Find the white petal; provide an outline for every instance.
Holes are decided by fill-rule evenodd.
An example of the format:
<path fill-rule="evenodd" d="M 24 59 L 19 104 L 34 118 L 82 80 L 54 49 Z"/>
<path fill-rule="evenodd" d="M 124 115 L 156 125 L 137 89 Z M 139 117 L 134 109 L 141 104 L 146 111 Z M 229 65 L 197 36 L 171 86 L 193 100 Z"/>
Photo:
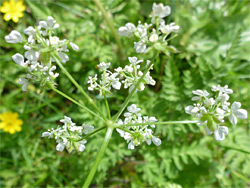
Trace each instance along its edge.
<path fill-rule="evenodd" d="M 134 150 L 132 149 L 134 149 L 134 145 L 132 141 L 128 144 L 128 149 Z"/>
<path fill-rule="evenodd" d="M 18 31 L 14 30 L 8 35 L 6 36 L 5 37 L 6 42 L 11 43 L 21 43 L 23 40 L 22 36 Z"/>
<path fill-rule="evenodd" d="M 15 61 L 15 63 L 21 66 L 24 66 L 24 58 L 21 54 L 17 53 L 16 54 L 12 56 L 13 61 Z"/>
<path fill-rule="evenodd" d="M 58 56 L 61 58 L 62 62 L 62 63 L 66 63 L 69 59 L 68 55 L 62 52 L 58 52 Z"/>
<path fill-rule="evenodd" d="M 221 141 L 225 139 L 225 135 L 223 131 L 219 128 L 215 129 L 214 133 L 214 137 L 216 141 Z"/>
<path fill-rule="evenodd" d="M 38 51 L 30 50 L 25 52 L 25 56 L 28 60 L 32 61 L 36 61 L 38 58 L 40 54 Z"/>
<path fill-rule="evenodd" d="M 49 132 L 43 132 L 42 135 L 42 137 L 48 137 L 52 134 Z"/>
<path fill-rule="evenodd" d="M 237 119 L 235 115 L 234 114 L 230 114 L 229 119 L 232 124 L 235 125 L 237 124 Z"/>
<path fill-rule="evenodd" d="M 59 143 L 58 145 L 57 143 L 56 150 L 62 152 L 63 151 L 65 146 L 61 143 Z"/>
<path fill-rule="evenodd" d="M 161 145 L 161 140 L 159 138 L 155 137 L 152 138 L 153 143 L 157 146 Z"/>
<path fill-rule="evenodd" d="M 239 102 L 235 102 L 237 101 L 233 102 L 233 104 L 231 106 L 232 111 L 236 111 L 237 110 L 241 107 L 241 103 Z"/>
<path fill-rule="evenodd" d="M 85 147 L 86 148 L 84 144 L 80 144 L 78 150 L 80 152 L 84 151 Z"/>
<path fill-rule="evenodd" d="M 75 44 L 71 42 L 70 41 L 70 46 L 71 46 L 73 50 L 78 51 L 79 49 L 79 47 Z"/>
<path fill-rule="evenodd" d="M 239 109 L 233 112 L 236 117 L 240 119 L 246 119 L 247 117 L 247 111 L 243 109 Z"/>
<path fill-rule="evenodd" d="M 207 135 L 211 135 L 213 133 L 207 126 L 205 129 Z"/>

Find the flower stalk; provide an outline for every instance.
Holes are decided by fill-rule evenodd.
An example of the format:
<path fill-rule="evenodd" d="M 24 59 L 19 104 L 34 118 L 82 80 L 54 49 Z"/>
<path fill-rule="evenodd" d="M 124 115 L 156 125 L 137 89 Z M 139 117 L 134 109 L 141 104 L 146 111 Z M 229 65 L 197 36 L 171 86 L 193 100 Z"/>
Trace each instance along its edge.
<path fill-rule="evenodd" d="M 98 167 L 103 156 L 110 140 L 112 135 L 113 129 L 112 127 L 108 127 L 103 143 L 100 149 L 93 166 L 92 167 L 90 173 L 89 173 L 87 178 L 84 183 L 83 188 L 87 188 L 89 187 L 94 176 Z"/>

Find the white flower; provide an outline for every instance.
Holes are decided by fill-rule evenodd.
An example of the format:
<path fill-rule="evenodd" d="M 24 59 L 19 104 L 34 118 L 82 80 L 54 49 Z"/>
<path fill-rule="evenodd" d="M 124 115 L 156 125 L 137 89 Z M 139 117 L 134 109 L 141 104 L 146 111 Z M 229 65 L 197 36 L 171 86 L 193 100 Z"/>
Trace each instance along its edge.
<path fill-rule="evenodd" d="M 238 124 L 237 123 L 237 118 L 242 119 L 246 119 L 247 117 L 247 111 L 243 109 L 238 109 L 241 107 L 241 103 L 239 102 L 234 102 L 231 106 L 231 113 L 229 117 L 230 122 L 234 125 Z"/>
<path fill-rule="evenodd" d="M 29 83 L 27 79 L 23 78 L 19 78 L 18 84 L 23 85 L 22 87 L 22 91 L 27 91 L 27 88 Z"/>
<path fill-rule="evenodd" d="M 52 36 L 54 37 L 50 36 L 49 40 L 51 45 L 57 45 L 59 42 L 60 41 L 58 37 L 56 36 Z"/>
<path fill-rule="evenodd" d="M 56 66 L 55 65 L 53 66 L 49 69 L 49 75 L 54 78 L 58 77 L 59 75 L 59 73 L 53 73 L 54 70 L 56 70 Z"/>
<path fill-rule="evenodd" d="M 153 143 L 157 146 L 161 145 L 161 140 L 158 138 L 153 136 L 152 139 Z"/>
<path fill-rule="evenodd" d="M 36 32 L 37 31 L 33 28 L 35 27 L 30 26 L 24 30 L 24 33 L 29 36 L 34 36 Z"/>
<path fill-rule="evenodd" d="M 85 140 L 83 140 L 79 142 L 78 152 L 79 150 L 79 152 L 83 152 L 86 147 L 84 144 L 88 142 Z"/>
<path fill-rule="evenodd" d="M 49 132 L 43 132 L 42 135 L 42 137 L 50 137 L 51 135 L 51 133 Z"/>
<path fill-rule="evenodd" d="M 124 36 L 126 36 L 131 37 L 133 32 L 136 28 L 134 24 L 130 23 L 128 23 L 124 26 L 120 27 L 118 31 L 119 33 L 119 35 Z"/>
<path fill-rule="evenodd" d="M 40 21 L 39 24 L 40 28 L 44 28 L 48 30 L 49 29 L 53 29 L 51 30 L 59 28 L 59 24 L 57 24 L 55 19 L 53 17 L 49 16 L 47 18 L 47 22 L 45 21 Z"/>
<path fill-rule="evenodd" d="M 39 57 L 40 53 L 38 51 L 30 50 L 25 52 L 25 56 L 28 60 L 33 61 L 37 61 Z"/>
<path fill-rule="evenodd" d="M 152 9 L 153 9 L 152 16 L 155 17 L 163 18 L 167 16 L 171 13 L 171 8 L 169 6 L 165 6 L 161 3 L 157 5 L 158 4 L 154 3 Z"/>
<path fill-rule="evenodd" d="M 15 61 L 15 63 L 23 67 L 26 67 L 28 63 L 27 61 L 25 64 L 24 59 L 24 58 L 21 54 L 17 53 L 16 54 L 12 56 L 13 61 Z"/>
<path fill-rule="evenodd" d="M 153 31 L 150 36 L 149 39 L 150 42 L 156 42 L 158 39 L 158 34 L 157 34 L 155 29 L 153 29 Z"/>
<path fill-rule="evenodd" d="M 84 134 L 88 134 L 90 132 L 94 131 L 94 126 L 90 125 L 86 125 L 85 122 L 83 125 L 82 123 L 83 130 L 84 128 L 83 132 Z"/>
<path fill-rule="evenodd" d="M 128 57 L 129 61 L 132 65 L 136 65 L 144 61 L 142 60 L 138 60 L 137 57 Z"/>
<path fill-rule="evenodd" d="M 221 141 L 225 139 L 225 135 L 229 134 L 228 133 L 228 127 L 224 126 L 221 126 L 217 125 L 219 126 L 215 129 L 214 133 L 214 137 L 216 141 Z"/>
<path fill-rule="evenodd" d="M 229 88 L 228 89 L 228 85 L 226 85 L 223 87 L 219 86 L 221 85 L 216 85 L 218 86 L 213 85 L 211 90 L 216 92 L 217 91 L 222 92 L 228 94 L 232 94 L 233 92 L 233 90 Z"/>
<path fill-rule="evenodd" d="M 215 100 L 212 98 L 207 99 L 209 98 L 205 98 L 204 103 L 205 105 L 209 106 L 213 106 L 215 104 Z"/>
<path fill-rule="evenodd" d="M 191 99 L 192 101 L 199 100 L 203 97 L 207 97 L 209 94 L 205 89 L 204 91 L 197 89 L 199 90 L 192 91 L 193 95 L 194 94 L 199 96 L 196 96 Z"/>
<path fill-rule="evenodd" d="M 68 55 L 62 52 L 58 52 L 58 55 L 62 61 L 62 63 L 66 63 L 69 59 Z"/>
<path fill-rule="evenodd" d="M 5 36 L 5 39 L 7 43 L 21 43 L 23 40 L 22 36 L 18 31 L 14 30 L 13 29 L 9 35 Z"/>
<path fill-rule="evenodd" d="M 136 53 L 146 53 L 147 49 L 146 44 L 142 41 L 138 41 L 140 42 L 134 42 L 134 48 L 136 51 Z"/>
<path fill-rule="evenodd" d="M 108 69 L 111 64 L 110 62 L 108 63 L 102 62 L 98 65 L 96 66 L 102 71 L 106 70 L 107 69 Z"/>
<path fill-rule="evenodd" d="M 57 147 L 56 145 L 56 150 L 62 152 L 64 150 L 65 146 L 61 140 L 56 141 L 58 142 Z"/>
<path fill-rule="evenodd" d="M 78 51 L 79 49 L 79 47 L 75 44 L 71 42 L 69 43 L 73 50 Z"/>
<path fill-rule="evenodd" d="M 185 112 L 192 115 L 192 114 L 196 114 L 199 110 L 199 109 L 200 108 L 196 107 L 190 105 L 185 108 Z"/>
<path fill-rule="evenodd" d="M 180 28 L 180 26 L 176 25 L 175 25 L 174 21 L 173 23 L 168 24 L 170 25 L 161 24 L 159 28 L 163 34 L 168 34 L 172 32 L 177 32 Z"/>

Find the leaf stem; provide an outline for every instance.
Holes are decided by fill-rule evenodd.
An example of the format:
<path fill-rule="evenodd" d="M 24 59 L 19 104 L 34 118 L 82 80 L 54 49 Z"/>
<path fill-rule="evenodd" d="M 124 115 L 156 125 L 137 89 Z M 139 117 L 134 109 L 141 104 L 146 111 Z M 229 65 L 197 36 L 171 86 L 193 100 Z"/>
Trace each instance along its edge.
<path fill-rule="evenodd" d="M 52 86 L 50 86 L 51 89 L 61 95 L 69 100 L 75 104 L 76 104 L 87 111 L 101 120 L 105 122 L 105 120 L 100 116 L 88 108 L 77 101 L 64 93 L 60 91 Z"/>
<path fill-rule="evenodd" d="M 82 138 L 76 141 L 80 141 L 85 139 L 100 131 L 106 128 L 106 126 L 104 126 L 102 127 L 97 129 L 87 135 Z"/>
<path fill-rule="evenodd" d="M 104 154 L 110 140 L 112 135 L 113 129 L 114 128 L 108 127 L 105 137 L 105 138 L 100 149 L 96 159 L 93 166 L 92 167 L 90 173 L 89 173 L 87 178 L 84 183 L 83 188 L 88 188 L 91 183 L 92 180 L 96 172 L 98 166 Z"/>
<path fill-rule="evenodd" d="M 94 102 L 82 88 L 75 80 L 70 74 L 64 67 L 61 63 L 58 56 L 55 52 L 52 52 L 51 54 L 54 59 L 60 68 L 61 68 L 64 73 L 69 79 L 79 90 L 87 100 L 104 119 L 106 119 L 106 118 L 99 109 Z"/>
<path fill-rule="evenodd" d="M 120 55 L 121 59 L 123 59 L 124 55 L 123 57 L 122 47 L 121 40 L 120 42 L 119 36 L 117 31 L 114 27 L 110 18 L 109 18 L 107 13 L 103 6 L 99 0 L 94 0 L 95 3 L 99 10 L 101 11 L 106 22 L 112 32 L 112 33 L 114 36 L 114 38 L 118 46 L 118 49 L 121 56 Z"/>
<path fill-rule="evenodd" d="M 108 115 L 108 118 L 111 120 L 110 108 L 109 107 L 108 101 L 105 93 L 104 95 L 105 103 Z"/>
<path fill-rule="evenodd" d="M 139 123 L 123 124 L 119 124 L 115 125 L 115 128 L 118 128 L 128 126 L 133 126 L 148 125 L 160 125 L 175 124 L 188 124 L 193 123 L 197 123 L 201 122 L 197 120 L 195 121 L 183 120 L 185 121 L 173 121 L 159 122 L 155 122 Z"/>

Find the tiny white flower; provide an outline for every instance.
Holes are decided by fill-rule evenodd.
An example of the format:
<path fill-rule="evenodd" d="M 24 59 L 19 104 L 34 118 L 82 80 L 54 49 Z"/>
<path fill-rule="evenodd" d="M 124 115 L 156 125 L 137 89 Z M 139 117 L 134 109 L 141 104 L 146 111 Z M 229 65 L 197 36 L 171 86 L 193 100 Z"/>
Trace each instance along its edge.
<path fill-rule="evenodd" d="M 24 58 L 21 54 L 17 53 L 16 54 L 12 56 L 13 61 L 15 61 L 15 63 L 23 67 L 26 67 L 28 63 L 27 61 L 25 64 L 24 59 Z"/>
<path fill-rule="evenodd" d="M 54 37 L 50 36 L 49 41 L 51 45 L 57 45 L 59 42 L 60 41 L 58 37 L 56 36 L 52 36 Z"/>
<path fill-rule="evenodd" d="M 225 139 L 225 135 L 229 134 L 228 133 L 228 127 L 224 126 L 221 126 L 217 125 L 219 126 L 215 129 L 214 133 L 214 137 L 216 141 L 221 141 Z"/>
<path fill-rule="evenodd" d="M 118 31 L 119 33 L 119 35 L 124 36 L 126 36 L 131 37 L 133 32 L 136 28 L 134 24 L 130 23 L 128 23 L 124 26 L 120 27 Z"/>
<path fill-rule="evenodd" d="M 85 123 L 83 124 L 82 125 L 82 126 L 84 130 L 83 129 L 84 134 L 90 134 L 88 133 L 94 131 L 94 126 L 90 125 L 86 125 Z"/>
<path fill-rule="evenodd" d="M 129 61 L 132 65 L 136 65 L 144 61 L 142 60 L 138 60 L 137 57 L 128 57 Z"/>
<path fill-rule="evenodd" d="M 155 29 L 153 29 L 153 31 L 150 36 L 149 39 L 150 42 L 154 42 L 158 41 L 158 34 L 157 34 Z"/>
<path fill-rule="evenodd" d="M 171 13 L 171 8 L 169 6 L 165 6 L 161 3 L 157 5 L 158 4 L 154 3 L 152 9 L 153 9 L 152 16 L 155 17 L 163 18 L 167 16 Z"/>
<path fill-rule="evenodd" d="M 79 49 L 79 47 L 75 44 L 71 42 L 69 43 L 73 50 L 78 51 Z"/>
<path fill-rule="evenodd" d="M 98 65 L 96 66 L 102 71 L 106 70 L 107 69 L 108 69 L 111 64 L 110 62 L 108 63 L 102 62 Z"/>
<path fill-rule="evenodd" d="M 51 135 L 51 133 L 49 132 L 43 132 L 42 135 L 42 137 L 50 137 Z"/>
<path fill-rule="evenodd" d="M 24 30 L 24 33 L 29 36 L 32 35 L 30 36 L 34 36 L 36 32 L 37 31 L 33 28 L 35 27 L 30 26 Z"/>
<path fill-rule="evenodd" d="M 161 140 L 158 138 L 153 136 L 152 139 L 153 143 L 157 146 L 161 145 Z"/>
<path fill-rule="evenodd" d="M 58 141 L 58 143 L 56 147 L 56 150 L 62 152 L 64 150 L 65 146 L 63 143 L 64 142 Z"/>
<path fill-rule="evenodd" d="M 243 109 L 238 109 L 241 107 L 241 103 L 239 102 L 234 102 L 231 106 L 231 113 L 229 117 L 230 122 L 234 125 L 238 124 L 237 123 L 237 118 L 242 119 L 246 119 L 247 117 L 247 111 Z"/>
<path fill-rule="evenodd" d="M 22 91 L 27 91 L 27 88 L 29 83 L 27 79 L 23 78 L 19 78 L 18 84 L 23 85 L 22 87 Z"/>
<path fill-rule="evenodd" d="M 40 53 L 38 51 L 30 50 L 25 52 L 25 56 L 28 60 L 33 61 L 37 61 L 39 57 Z"/>
<path fill-rule="evenodd" d="M 207 135 L 211 135 L 213 133 L 207 126 L 205 129 Z"/>
<path fill-rule="evenodd" d="M 18 31 L 14 30 L 13 29 L 9 35 L 5 36 L 5 39 L 7 43 L 21 43 L 23 40 L 22 36 Z"/>
<path fill-rule="evenodd" d="M 147 49 L 147 47 L 145 43 L 141 41 L 137 42 L 134 42 L 134 48 L 136 51 L 136 53 L 146 53 Z"/>
<path fill-rule="evenodd" d="M 68 55 L 62 52 L 58 52 L 58 55 L 62 61 L 62 63 L 66 63 L 69 59 Z"/>
<path fill-rule="evenodd" d="M 203 97 L 207 97 L 209 94 L 205 89 L 204 91 L 197 89 L 199 90 L 192 91 L 193 95 L 194 94 L 199 96 L 192 97 L 191 101 L 192 99 L 192 101 L 199 100 Z"/>
<path fill-rule="evenodd" d="M 83 152 L 85 149 L 86 148 L 84 144 L 80 144 L 78 150 L 79 152 Z"/>

